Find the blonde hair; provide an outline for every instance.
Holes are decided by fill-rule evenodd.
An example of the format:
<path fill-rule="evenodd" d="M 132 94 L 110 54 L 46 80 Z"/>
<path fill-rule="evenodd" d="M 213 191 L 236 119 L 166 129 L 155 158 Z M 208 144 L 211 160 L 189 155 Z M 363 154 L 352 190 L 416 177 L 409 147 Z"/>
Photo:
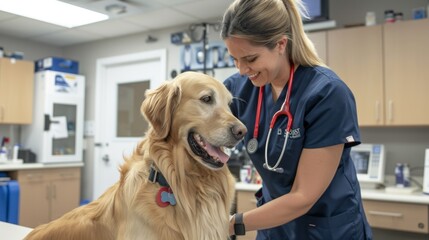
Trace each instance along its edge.
<path fill-rule="evenodd" d="M 307 18 L 307 12 L 303 3 L 299 0 L 235 0 L 228 8 L 224 14 L 221 29 L 221 36 L 224 40 L 229 37 L 235 37 L 247 39 L 257 45 L 263 45 L 270 49 L 274 48 L 279 40 L 284 36 L 288 38 L 287 49 L 287 53 L 290 60 L 295 64 L 306 66 L 326 66 L 318 56 L 313 44 L 304 32 L 301 15 Z"/>

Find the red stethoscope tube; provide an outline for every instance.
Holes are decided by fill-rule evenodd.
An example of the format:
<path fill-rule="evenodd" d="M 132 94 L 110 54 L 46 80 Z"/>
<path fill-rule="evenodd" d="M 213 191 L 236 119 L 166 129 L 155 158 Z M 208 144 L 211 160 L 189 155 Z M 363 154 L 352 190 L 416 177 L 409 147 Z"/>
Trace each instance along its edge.
<path fill-rule="evenodd" d="M 264 168 L 275 172 L 282 173 L 283 169 L 278 167 L 282 159 L 292 126 L 293 121 L 293 117 L 290 111 L 290 97 L 292 89 L 294 76 L 294 64 L 291 64 L 289 79 L 288 84 L 288 88 L 285 99 L 280 109 L 276 112 L 271 120 L 265 148 L 265 161 Z M 275 165 L 272 167 L 268 164 L 267 155 L 269 140 L 271 133 L 277 119 L 280 115 L 286 115 L 288 118 L 286 129 L 286 135 L 284 144 L 280 156 L 277 161 Z M 251 153 L 255 153 L 257 146 L 257 139 L 259 131 L 259 124 L 263 98 L 264 86 L 261 86 L 259 90 L 257 109 L 254 129 L 253 138 L 249 141 L 248 146 L 248 151 Z"/>

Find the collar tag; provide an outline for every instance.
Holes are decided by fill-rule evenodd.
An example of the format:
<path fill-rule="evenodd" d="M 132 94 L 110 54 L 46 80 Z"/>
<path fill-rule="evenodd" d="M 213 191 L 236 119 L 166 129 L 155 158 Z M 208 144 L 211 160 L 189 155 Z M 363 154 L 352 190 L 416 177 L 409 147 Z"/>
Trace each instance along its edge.
<path fill-rule="evenodd" d="M 158 206 L 162 207 L 166 207 L 170 205 L 175 206 L 176 204 L 176 200 L 172 191 L 171 188 L 167 187 L 161 187 L 158 192 L 156 196 L 156 202 Z"/>

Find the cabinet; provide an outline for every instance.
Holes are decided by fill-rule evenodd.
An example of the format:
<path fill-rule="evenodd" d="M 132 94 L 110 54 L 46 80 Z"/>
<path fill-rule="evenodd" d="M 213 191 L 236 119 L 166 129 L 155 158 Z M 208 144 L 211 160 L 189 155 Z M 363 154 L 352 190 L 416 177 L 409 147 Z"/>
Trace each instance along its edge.
<path fill-rule="evenodd" d="M 10 173 L 11 177 L 19 182 L 20 188 L 20 207 L 19 224 L 28 227 L 34 227 L 51 221 L 61 216 L 67 212 L 79 206 L 80 198 L 80 168 L 58 168 L 54 169 L 46 169 L 24 170 L 15 171 Z"/>
<path fill-rule="evenodd" d="M 368 27 L 361 27 L 346 29 L 331 30 L 327 32 L 327 54 L 328 64 L 352 90 L 356 99 L 358 114 L 359 126 L 416 126 L 429 125 L 429 113 L 427 109 L 429 82 L 429 68 L 427 68 L 427 56 L 429 56 L 429 49 L 426 45 L 429 41 L 429 19 L 407 21 Z"/>
<path fill-rule="evenodd" d="M 384 37 L 385 73 L 385 90 L 387 109 L 386 123 L 389 125 L 401 126 L 408 125 L 429 125 L 429 113 L 428 109 L 429 97 L 429 65 L 428 61 L 429 53 L 429 19 L 421 19 L 423 20 L 406 21 L 393 24 L 385 24 L 383 30 Z"/>
<path fill-rule="evenodd" d="M 245 212 L 252 209 L 256 208 L 256 200 L 254 195 L 256 191 L 244 191 L 240 190 L 236 192 L 237 196 L 237 212 Z M 256 231 L 248 231 L 245 236 L 237 236 L 236 239 L 239 240 L 252 240 L 256 239 Z"/>
<path fill-rule="evenodd" d="M 372 200 L 364 200 L 363 203 L 367 219 L 371 227 L 395 230 L 422 233 L 429 233 L 428 223 L 429 219 L 429 205 L 393 202 L 389 202 Z"/>
<path fill-rule="evenodd" d="M 342 29 L 328 31 L 328 37 L 327 52 L 329 65 L 349 87 L 354 94 L 356 101 L 359 125 L 362 126 L 373 126 L 384 125 L 384 92 L 383 61 L 383 47 L 382 24 L 377 26 Z"/>
<path fill-rule="evenodd" d="M 325 31 L 321 31 L 319 32 L 313 32 L 307 33 L 308 38 L 312 41 L 317 52 L 317 53 L 321 59 L 325 64 L 328 64 L 327 60 L 327 32 Z"/>
<path fill-rule="evenodd" d="M 33 90 L 34 88 L 33 83 L 34 63 L 31 61 L 25 61 L 6 58 L 0 58 L 0 124 L 30 124 L 32 121 L 32 112 Z"/>

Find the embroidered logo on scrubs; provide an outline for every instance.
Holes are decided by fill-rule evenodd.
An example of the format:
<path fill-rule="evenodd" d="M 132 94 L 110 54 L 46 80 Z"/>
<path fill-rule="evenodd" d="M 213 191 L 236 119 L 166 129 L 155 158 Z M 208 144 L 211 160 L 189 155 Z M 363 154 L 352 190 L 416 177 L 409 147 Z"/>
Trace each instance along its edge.
<path fill-rule="evenodd" d="M 300 130 L 299 128 L 295 128 L 297 129 L 292 129 L 289 135 L 289 138 L 292 139 L 300 138 L 301 137 Z M 286 130 L 284 129 L 278 129 L 277 131 L 277 135 L 284 135 L 282 136 L 286 137 Z"/>
<path fill-rule="evenodd" d="M 300 130 L 299 128 L 295 128 L 297 129 L 292 129 L 290 134 L 289 137 L 289 138 L 294 139 L 299 138 L 301 137 Z"/>

